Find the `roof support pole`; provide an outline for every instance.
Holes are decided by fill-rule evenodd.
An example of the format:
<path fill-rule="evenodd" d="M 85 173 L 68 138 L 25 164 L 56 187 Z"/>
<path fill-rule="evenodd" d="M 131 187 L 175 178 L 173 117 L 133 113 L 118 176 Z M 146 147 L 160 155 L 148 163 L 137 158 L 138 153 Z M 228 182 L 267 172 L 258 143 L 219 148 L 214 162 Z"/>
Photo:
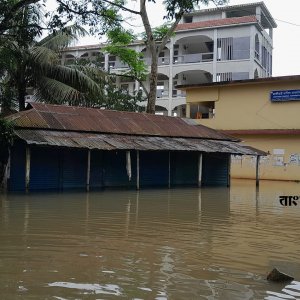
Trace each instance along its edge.
<path fill-rule="evenodd" d="M 140 164 L 139 155 L 139 150 L 137 150 L 137 174 L 136 181 L 137 179 L 136 184 L 136 189 L 139 190 L 140 188 L 140 167 L 139 162 Z"/>
<path fill-rule="evenodd" d="M 8 185 L 8 180 L 10 177 L 10 173 L 11 157 L 11 151 L 9 148 L 8 153 L 8 159 L 6 164 L 5 167 L 4 173 L 3 180 L 2 184 L 4 191 L 7 191 Z M 0 185 L 1 187 L 1 183 L 0 181 Z"/>
<path fill-rule="evenodd" d="M 129 181 L 131 181 L 132 174 L 131 161 L 131 154 L 129 149 L 127 152 L 126 150 L 126 169 Z"/>
<path fill-rule="evenodd" d="M 87 174 L 86 179 L 87 177 L 86 182 L 86 191 L 89 192 L 90 188 L 90 167 L 91 155 L 91 151 L 92 150 L 88 149 L 87 158 Z"/>
<path fill-rule="evenodd" d="M 259 186 L 259 174 L 260 176 L 259 172 L 260 158 L 260 156 L 257 156 L 256 161 L 256 186 Z"/>
<path fill-rule="evenodd" d="M 26 157 L 25 174 L 25 189 L 27 193 L 29 191 L 30 179 L 30 168 L 31 152 L 29 147 L 27 144 L 26 149 Z"/>
<path fill-rule="evenodd" d="M 168 161 L 168 187 L 170 190 L 171 186 L 171 153 L 169 150 Z"/>
<path fill-rule="evenodd" d="M 203 158 L 202 153 L 199 153 L 198 162 L 198 187 L 201 187 L 202 185 L 202 166 Z"/>
<path fill-rule="evenodd" d="M 227 183 L 227 187 L 230 187 L 231 181 L 231 154 L 229 154 L 228 159 L 228 168 L 227 177 L 228 175 Z"/>

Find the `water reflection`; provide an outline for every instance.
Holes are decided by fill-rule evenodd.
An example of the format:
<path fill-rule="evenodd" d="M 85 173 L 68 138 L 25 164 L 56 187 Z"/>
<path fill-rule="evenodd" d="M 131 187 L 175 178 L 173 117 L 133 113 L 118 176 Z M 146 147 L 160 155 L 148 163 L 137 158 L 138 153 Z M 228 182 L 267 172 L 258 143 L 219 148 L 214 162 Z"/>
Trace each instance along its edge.
<path fill-rule="evenodd" d="M 258 191 L 252 181 L 234 181 L 231 189 L 221 188 L 128 191 L 111 191 L 88 193 L 38 194 L 21 195 L 13 194 L 0 196 L 0 299 L 14 299 L 19 296 L 23 299 L 90 299 L 87 295 L 103 294 L 104 299 L 126 298 L 125 299 L 273 299 L 281 294 L 296 297 L 292 292 L 297 292 L 297 282 L 287 287 L 270 284 L 265 279 L 267 273 L 275 266 L 300 279 L 300 267 L 297 263 L 300 248 L 299 219 L 299 207 L 281 207 L 278 201 L 279 195 L 299 194 L 299 184 L 263 182 Z"/>

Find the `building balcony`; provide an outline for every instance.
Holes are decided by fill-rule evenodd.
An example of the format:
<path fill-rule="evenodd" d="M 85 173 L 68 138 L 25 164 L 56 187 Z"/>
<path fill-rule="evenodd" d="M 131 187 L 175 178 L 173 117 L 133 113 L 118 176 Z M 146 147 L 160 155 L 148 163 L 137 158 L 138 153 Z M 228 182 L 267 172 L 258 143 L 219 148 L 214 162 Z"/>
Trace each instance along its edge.
<path fill-rule="evenodd" d="M 170 95 L 169 90 L 157 90 L 156 95 L 158 99 L 163 98 L 169 98 Z M 172 98 L 181 98 L 186 97 L 186 95 L 185 91 L 173 90 L 172 93 Z"/>
<path fill-rule="evenodd" d="M 181 64 L 194 63 L 209 62 L 213 61 L 213 52 L 208 52 L 206 53 L 197 53 L 189 54 L 174 56 L 173 61 L 174 64 Z"/>

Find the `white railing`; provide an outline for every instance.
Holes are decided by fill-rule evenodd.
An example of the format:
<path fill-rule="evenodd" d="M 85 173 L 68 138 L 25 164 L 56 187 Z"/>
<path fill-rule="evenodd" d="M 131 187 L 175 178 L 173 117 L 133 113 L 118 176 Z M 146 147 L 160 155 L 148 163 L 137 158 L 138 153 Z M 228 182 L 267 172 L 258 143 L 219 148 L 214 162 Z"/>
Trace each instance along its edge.
<path fill-rule="evenodd" d="M 167 90 L 157 90 L 156 93 L 156 97 L 159 98 L 164 98 L 169 96 L 169 91 Z"/>
<path fill-rule="evenodd" d="M 119 61 L 109 61 L 108 64 L 109 68 L 112 69 L 128 68 L 128 65 L 123 63 Z"/>
<path fill-rule="evenodd" d="M 208 62 L 213 60 L 213 52 L 208 52 L 210 53 L 199 53 L 189 54 L 174 56 L 173 63 L 175 64 L 194 63 L 204 62 Z"/>
<path fill-rule="evenodd" d="M 159 57 L 158 60 L 158 66 L 169 65 L 170 63 L 170 57 Z M 144 58 L 142 59 L 146 65 L 150 66 L 151 64 L 151 58 Z"/>
<path fill-rule="evenodd" d="M 168 57 L 159 57 L 158 60 L 158 64 L 159 66 L 164 65 L 169 65 L 170 63 L 170 58 Z"/>

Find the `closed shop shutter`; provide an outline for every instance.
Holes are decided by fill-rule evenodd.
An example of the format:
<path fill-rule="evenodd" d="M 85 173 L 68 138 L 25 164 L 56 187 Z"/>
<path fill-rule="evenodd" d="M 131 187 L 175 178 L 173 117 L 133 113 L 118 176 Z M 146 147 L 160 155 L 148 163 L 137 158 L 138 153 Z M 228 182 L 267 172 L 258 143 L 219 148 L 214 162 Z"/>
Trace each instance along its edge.
<path fill-rule="evenodd" d="M 171 186 L 181 185 L 184 186 L 192 186 L 198 184 L 198 164 L 199 154 L 195 152 L 171 152 Z"/>
<path fill-rule="evenodd" d="M 30 180 L 29 190 L 59 190 L 60 181 L 59 156 L 62 151 L 58 149 L 52 148 L 52 149 L 40 147 L 32 147 L 31 150 Z"/>
<path fill-rule="evenodd" d="M 228 182 L 228 166 L 229 160 L 227 155 L 215 154 L 204 154 L 203 157 L 202 181 L 202 186 L 227 186 Z"/>
<path fill-rule="evenodd" d="M 63 162 L 62 166 L 63 170 L 63 175 L 62 179 L 63 185 L 63 189 L 85 189 L 86 187 L 87 164 L 87 151 L 85 150 L 66 149 L 63 153 Z"/>
<path fill-rule="evenodd" d="M 157 152 L 153 151 L 140 151 L 140 187 L 147 186 L 164 186 L 164 187 L 168 186 L 169 176 L 169 158 L 167 150 L 166 152 L 161 151 Z"/>
<path fill-rule="evenodd" d="M 25 189 L 25 165 L 26 155 L 25 144 L 24 144 L 20 142 L 15 142 L 14 146 L 11 150 L 11 163 L 10 174 L 10 178 L 8 182 L 8 189 L 11 191 L 24 191 Z"/>

